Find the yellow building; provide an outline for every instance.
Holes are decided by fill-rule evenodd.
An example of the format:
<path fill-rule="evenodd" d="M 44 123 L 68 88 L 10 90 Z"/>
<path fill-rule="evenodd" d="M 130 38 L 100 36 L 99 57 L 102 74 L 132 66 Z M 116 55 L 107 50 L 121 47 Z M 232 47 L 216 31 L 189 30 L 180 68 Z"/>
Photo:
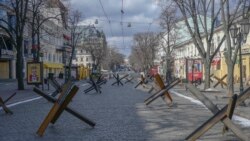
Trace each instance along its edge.
<path fill-rule="evenodd" d="M 60 73 L 63 73 L 64 71 L 64 64 L 60 63 L 56 63 L 44 62 L 43 65 L 43 69 L 44 73 L 43 71 L 44 77 L 45 78 L 49 76 L 45 76 L 49 74 L 47 73 L 52 73 L 56 76 L 54 77 L 58 77 Z"/>
<path fill-rule="evenodd" d="M 242 47 L 242 73 L 243 81 L 248 80 L 250 77 L 250 45 L 248 44 L 247 44 Z M 216 76 L 220 78 L 227 74 L 227 66 L 226 61 L 224 56 L 222 56 L 218 65 L 219 65 L 219 69 L 216 69 L 212 67 L 212 69 L 211 73 L 212 73 Z M 236 61 L 234 69 L 234 76 L 235 82 L 239 82 L 240 74 L 240 73 L 239 56 L 238 54 Z"/>
<path fill-rule="evenodd" d="M 87 78 L 88 76 L 89 78 L 90 70 L 88 67 L 82 65 L 78 67 L 77 72 L 78 70 L 78 76 L 79 74 L 78 79 L 78 80 L 82 80 Z"/>
<path fill-rule="evenodd" d="M 243 81 L 244 81 L 250 78 L 250 46 L 248 45 L 244 45 L 246 46 L 243 46 L 241 50 L 242 58 L 242 75 Z M 219 70 L 215 70 L 213 73 L 217 76 L 221 78 L 223 76 L 226 74 L 227 74 L 227 65 L 224 57 L 222 57 L 220 66 L 221 65 Z M 235 82 L 239 82 L 240 75 L 240 71 L 239 56 L 237 56 L 237 57 L 234 68 L 234 76 Z"/>

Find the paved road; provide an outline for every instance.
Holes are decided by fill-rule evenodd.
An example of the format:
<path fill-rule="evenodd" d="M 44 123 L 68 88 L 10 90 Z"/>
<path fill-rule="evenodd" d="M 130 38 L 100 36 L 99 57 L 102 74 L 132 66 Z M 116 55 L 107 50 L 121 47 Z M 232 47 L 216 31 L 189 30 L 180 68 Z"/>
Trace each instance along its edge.
<path fill-rule="evenodd" d="M 81 88 L 70 104 L 71 108 L 72 107 L 97 123 L 96 127 L 92 128 L 66 112 L 64 112 L 56 124 L 48 127 L 43 137 L 37 136 L 35 132 L 48 112 L 52 105 L 42 98 L 36 100 L 11 107 L 11 110 L 15 113 L 12 115 L 6 115 L 1 109 L 0 114 L 0 141 L 19 141 L 36 140 L 53 141 L 57 140 L 64 141 L 125 141 L 183 141 L 185 137 L 212 115 L 209 111 L 202 106 L 172 93 L 175 103 L 172 108 L 168 108 L 165 103 L 160 99 L 158 99 L 149 106 L 145 106 L 143 102 L 150 94 L 146 93 L 147 89 L 140 87 L 138 89 L 134 89 L 135 84 L 127 84 L 124 86 L 111 86 L 115 79 L 111 79 L 102 88 L 102 94 L 98 94 L 94 92 L 87 94 L 83 94 L 83 90 L 89 86 L 81 82 L 76 84 Z M 200 140 L 205 141 L 232 141 L 239 140 L 230 132 L 224 135 L 221 134 L 223 126 L 221 123 L 216 125 L 213 129 L 204 135 Z M 244 132 L 249 134 L 250 126 L 242 128 Z M 35 93 L 30 91 L 26 94 L 32 97 L 37 97 Z"/>

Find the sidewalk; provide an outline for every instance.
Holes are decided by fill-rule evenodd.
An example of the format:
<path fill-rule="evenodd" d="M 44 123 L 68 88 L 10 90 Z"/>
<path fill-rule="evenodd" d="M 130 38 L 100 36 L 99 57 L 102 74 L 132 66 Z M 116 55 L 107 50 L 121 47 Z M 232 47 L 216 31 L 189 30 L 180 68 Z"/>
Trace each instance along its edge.
<path fill-rule="evenodd" d="M 228 102 L 229 97 L 228 97 L 227 93 L 227 89 L 224 87 L 223 89 L 219 84 L 216 88 L 211 88 L 218 91 L 219 92 L 201 92 L 207 97 L 215 104 L 220 108 L 224 107 Z M 250 98 L 248 98 L 245 102 L 246 106 L 240 106 L 236 107 L 235 111 L 234 112 L 235 114 L 248 119 L 250 120 Z M 175 91 L 182 94 L 193 98 L 196 99 L 191 92 L 185 88 L 185 84 L 182 86 L 178 86 L 173 88 L 173 91 Z M 239 94 L 239 84 L 235 84 L 235 94 Z M 196 87 L 201 90 L 205 89 L 203 84 Z M 216 83 L 214 83 L 210 85 L 212 86 L 212 87 Z M 244 88 L 247 88 L 247 86 L 244 86 Z"/>
<path fill-rule="evenodd" d="M 0 95 L 4 100 L 14 93 L 16 92 L 17 93 L 11 100 L 6 103 L 9 104 L 21 101 L 38 97 L 38 95 L 34 94 L 33 89 L 34 85 L 27 85 L 26 81 L 25 83 L 24 81 L 25 89 L 23 90 L 17 90 L 18 86 L 17 87 L 17 82 L 16 80 L 14 81 L 10 81 L 0 82 Z M 44 91 L 50 93 L 54 91 L 55 89 L 51 86 L 49 86 L 49 90 L 47 84 L 44 84 Z M 60 84 L 61 82 L 62 84 L 63 80 L 59 79 L 57 79 Z M 42 85 L 41 85 L 38 87 L 42 89 Z"/>

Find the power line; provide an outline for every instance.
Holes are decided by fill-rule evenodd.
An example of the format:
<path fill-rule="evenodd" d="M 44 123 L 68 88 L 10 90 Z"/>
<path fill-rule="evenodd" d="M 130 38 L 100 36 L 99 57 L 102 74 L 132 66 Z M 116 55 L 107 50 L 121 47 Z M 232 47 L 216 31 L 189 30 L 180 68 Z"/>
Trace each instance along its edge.
<path fill-rule="evenodd" d="M 108 22 L 111 34 L 112 37 L 113 35 L 112 26 L 111 25 L 111 21 L 108 16 L 107 13 L 106 13 L 102 3 L 101 0 L 99 0 L 99 2 L 102 8 L 102 10 Z"/>
<path fill-rule="evenodd" d="M 152 23 L 149 23 L 148 31 L 149 33 Z"/>
<path fill-rule="evenodd" d="M 123 16 L 124 12 L 123 5 L 123 0 L 122 1 L 121 14 L 121 27 L 122 31 L 123 45 L 124 49 L 125 47 L 124 39 L 124 35 L 123 22 Z"/>
<path fill-rule="evenodd" d="M 158 23 L 154 22 L 135 22 L 123 21 L 123 23 L 127 23 L 128 25 L 128 23 L 135 24 L 157 24 L 158 26 Z M 114 22 L 119 23 L 122 21 L 115 20 L 110 20 L 110 22 L 116 23 Z M 105 22 L 108 20 L 102 19 L 98 19 L 101 21 L 105 21 Z"/>

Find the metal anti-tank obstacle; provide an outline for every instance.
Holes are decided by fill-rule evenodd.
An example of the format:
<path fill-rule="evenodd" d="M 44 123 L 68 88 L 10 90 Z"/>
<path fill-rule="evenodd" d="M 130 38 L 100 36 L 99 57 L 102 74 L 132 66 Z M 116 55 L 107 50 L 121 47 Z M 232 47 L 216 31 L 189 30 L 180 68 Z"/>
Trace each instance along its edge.
<path fill-rule="evenodd" d="M 7 102 L 16 95 L 16 92 L 14 93 L 9 97 L 5 100 L 2 99 L 2 97 L 0 97 L 0 107 L 2 107 L 6 114 L 13 114 L 13 113 L 6 105 Z"/>
<path fill-rule="evenodd" d="M 168 99 L 170 101 L 170 105 L 172 104 L 173 100 L 169 92 L 168 91 L 179 83 L 180 83 L 180 79 L 177 79 L 171 83 L 166 86 L 164 84 L 162 79 L 158 73 L 157 75 L 156 73 L 155 78 L 156 83 L 160 88 L 161 89 L 154 94 L 147 98 L 144 102 L 147 106 L 148 105 L 155 100 L 160 97 L 161 97 L 167 102 Z"/>
<path fill-rule="evenodd" d="M 209 99 L 204 95 L 196 88 L 193 85 L 187 84 L 187 86 L 186 86 L 194 96 L 204 104 L 214 115 L 210 118 L 203 124 L 190 134 L 185 140 L 191 141 L 195 141 L 197 139 L 205 133 L 210 129 L 216 124 L 220 121 L 224 124 L 223 132 L 229 129 L 237 136 L 242 140 L 247 141 L 249 140 L 249 137 L 240 129 L 232 122 L 231 118 L 232 118 L 235 107 L 237 106 L 248 98 L 250 97 L 250 87 L 241 93 L 237 96 L 237 95 L 232 96 L 227 105 L 220 109 Z"/>
<path fill-rule="evenodd" d="M 44 133 L 49 124 L 50 123 L 55 124 L 57 120 L 60 116 L 64 110 L 68 112 L 79 119 L 83 121 L 92 127 L 96 126 L 95 125 L 95 123 L 87 118 L 83 116 L 71 108 L 68 107 L 68 105 L 72 100 L 72 99 L 76 94 L 79 88 L 76 86 L 74 85 L 72 88 L 72 84 L 71 82 L 67 82 L 66 84 L 62 86 L 62 91 L 58 99 L 55 98 L 45 93 L 38 88 L 34 87 L 34 92 L 35 92 L 54 104 L 53 106 L 45 118 L 37 131 L 38 136 L 42 136 Z"/>

